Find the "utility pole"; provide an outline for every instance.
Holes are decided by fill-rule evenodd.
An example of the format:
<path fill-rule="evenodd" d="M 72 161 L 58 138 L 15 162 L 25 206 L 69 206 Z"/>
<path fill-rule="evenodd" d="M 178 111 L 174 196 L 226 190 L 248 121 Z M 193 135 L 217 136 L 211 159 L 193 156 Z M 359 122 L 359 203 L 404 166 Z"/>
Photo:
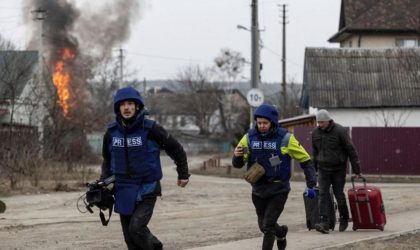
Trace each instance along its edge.
<path fill-rule="evenodd" d="M 281 103 L 282 103 L 283 112 L 285 111 L 287 103 L 286 84 L 286 23 L 287 25 L 286 16 L 286 5 L 284 4 L 282 5 L 278 5 L 283 8 L 282 9 L 282 21 L 281 23 L 283 28 L 282 33 L 282 82 L 282 91 L 281 89 L 282 99 L 283 99 Z"/>
<path fill-rule="evenodd" d="M 120 72 L 120 82 L 118 87 L 120 88 L 123 84 L 123 66 L 124 56 L 124 52 L 122 48 L 120 48 L 119 51 L 119 56 Z"/>
<path fill-rule="evenodd" d="M 147 91 L 146 93 L 147 89 L 147 84 L 146 79 L 144 76 L 143 83 L 143 96 L 147 96 Z"/>
<path fill-rule="evenodd" d="M 38 65 L 38 79 L 37 86 L 33 88 L 39 100 L 43 100 L 47 99 L 45 95 L 46 95 L 46 84 L 47 83 L 43 82 L 44 77 L 43 72 L 44 74 L 43 59 L 43 25 L 47 10 L 40 8 L 31 11 L 34 16 L 34 20 L 39 22 L 39 32 Z M 40 115 L 38 118 L 39 120 L 37 123 L 40 144 L 40 148 L 39 155 L 42 159 L 44 152 L 44 124 L 46 116 L 46 110 L 44 105 L 41 105 L 41 111 L 39 111 Z"/>
<path fill-rule="evenodd" d="M 259 88 L 260 82 L 260 59 L 259 36 L 258 13 L 258 0 L 252 0 L 251 9 L 252 14 L 251 15 L 251 40 L 252 38 L 251 43 L 252 54 L 251 58 L 252 62 L 251 73 L 251 82 L 252 88 Z"/>
<path fill-rule="evenodd" d="M 251 59 L 251 89 L 259 89 L 260 81 L 260 65 L 259 36 L 258 13 L 258 0 L 252 0 L 251 7 L 251 54 L 252 52 Z M 253 128 L 253 115 L 256 109 L 251 106 L 250 109 L 250 128 Z"/>
<path fill-rule="evenodd" d="M 251 29 L 247 29 L 247 28 L 241 25 L 237 25 L 237 29 L 243 29 L 251 32 L 251 89 L 248 91 L 247 96 L 248 103 L 250 106 L 250 128 L 254 127 L 253 126 L 253 115 L 255 108 L 262 104 L 264 100 L 263 92 L 259 88 L 261 79 L 260 76 L 261 67 L 260 58 L 260 41 L 258 19 L 258 0 L 252 0 L 251 5 Z"/>
<path fill-rule="evenodd" d="M 43 25 L 45 18 L 46 10 L 42 9 L 43 8 L 38 8 L 38 9 L 31 11 L 34 15 L 35 16 L 34 19 L 35 21 L 39 21 L 39 31 L 40 29 L 39 36 L 38 63 L 39 77 L 39 81 L 41 82 L 42 77 L 43 79 Z"/>

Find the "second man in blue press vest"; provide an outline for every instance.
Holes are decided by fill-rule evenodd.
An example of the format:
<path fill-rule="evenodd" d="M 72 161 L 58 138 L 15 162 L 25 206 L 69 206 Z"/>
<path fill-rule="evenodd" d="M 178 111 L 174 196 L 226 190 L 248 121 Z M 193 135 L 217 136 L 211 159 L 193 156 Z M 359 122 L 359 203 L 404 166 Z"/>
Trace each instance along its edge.
<path fill-rule="evenodd" d="M 278 126 L 279 115 L 277 110 L 273 105 L 263 104 L 257 108 L 254 114 L 254 119 L 256 123 L 255 127 L 249 130 L 247 134 L 243 136 L 234 151 L 234 155 L 232 161 L 233 167 L 240 168 L 246 165 L 249 170 L 257 161 L 263 168 L 265 173 L 259 180 L 252 184 L 252 201 L 255 207 L 260 230 L 264 233 L 262 248 L 264 250 L 271 250 L 277 237 L 277 245 L 278 249 L 285 249 L 287 244 L 286 235 L 289 228 L 285 225 L 280 226 L 277 222 L 283 210 L 290 191 L 291 163 L 292 158 L 299 162 L 304 171 L 308 192 L 308 196 L 314 197 L 315 192 L 312 188 L 316 185 L 316 174 L 310 157 L 294 136 L 285 129 Z"/>

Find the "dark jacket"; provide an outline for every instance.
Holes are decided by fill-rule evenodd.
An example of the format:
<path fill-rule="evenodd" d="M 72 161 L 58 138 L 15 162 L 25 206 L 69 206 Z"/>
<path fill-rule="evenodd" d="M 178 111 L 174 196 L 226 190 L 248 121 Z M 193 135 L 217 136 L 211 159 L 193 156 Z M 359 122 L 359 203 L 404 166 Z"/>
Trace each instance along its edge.
<path fill-rule="evenodd" d="M 313 157 L 315 168 L 330 171 L 346 168 L 347 161 L 349 158 L 352 166 L 352 172 L 355 174 L 360 174 L 360 168 L 358 156 L 346 129 L 332 120 L 329 125 L 324 131 L 318 127 L 313 131 L 312 135 Z"/>

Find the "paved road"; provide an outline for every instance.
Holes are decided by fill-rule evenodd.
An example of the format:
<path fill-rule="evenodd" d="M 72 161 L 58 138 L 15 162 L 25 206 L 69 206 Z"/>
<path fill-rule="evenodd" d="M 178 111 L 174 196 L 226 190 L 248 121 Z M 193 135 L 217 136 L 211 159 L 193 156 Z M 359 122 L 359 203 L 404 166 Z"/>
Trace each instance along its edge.
<path fill-rule="evenodd" d="M 164 179 L 162 180 L 163 198 L 157 202 L 155 212 L 150 225 L 151 230 L 164 242 L 165 250 L 182 249 L 204 249 L 243 250 L 261 248 L 261 233 L 258 232 L 255 213 L 250 198 L 250 186 L 244 180 L 193 175 L 190 183 L 184 190 L 176 186 L 176 174 L 169 160 L 164 157 Z M 94 215 L 78 213 L 75 205 L 77 198 L 83 192 L 69 192 L 32 195 L 22 195 L 10 197 L 0 197 L 9 206 L 5 213 L 0 215 L 0 249 L 80 249 L 84 250 L 99 249 L 126 249 L 122 236 L 118 215 L 114 214 L 107 228 L 100 225 L 97 210 Z M 304 182 L 293 182 L 291 192 L 283 214 L 278 223 L 289 225 L 288 249 L 317 249 L 375 237 L 384 237 L 420 228 L 420 184 L 378 184 L 382 189 L 388 221 L 384 231 L 347 231 L 343 233 L 335 232 L 328 235 L 323 235 L 306 229 L 302 196 Z M 201 158 L 190 158 L 190 164 L 201 162 Z"/>
<path fill-rule="evenodd" d="M 363 240 L 367 240 L 377 238 L 390 238 L 394 236 L 406 233 L 410 231 L 416 231 L 420 229 L 420 209 L 417 211 L 409 211 L 402 213 L 388 216 L 388 224 L 383 232 L 379 231 L 362 230 L 341 232 L 335 231 L 327 235 L 313 231 L 301 230 L 289 232 L 287 239 L 288 239 L 288 249 L 324 249 L 330 247 L 336 247 Z M 242 240 L 210 246 L 195 248 L 191 248 L 191 250 L 220 250 L 224 249 L 235 250 L 250 250 L 261 249 L 262 237 Z"/>
<path fill-rule="evenodd" d="M 288 249 L 325 249 L 331 247 L 337 247 L 356 242 L 361 241 L 378 238 L 384 239 L 393 237 L 403 234 L 420 230 L 420 197 L 416 193 L 420 188 L 420 184 L 373 184 L 382 188 L 385 206 L 387 209 L 387 224 L 384 231 L 374 230 L 361 230 L 353 231 L 351 222 L 349 225 L 349 229 L 345 232 L 334 231 L 327 235 L 318 233 L 315 230 L 309 231 L 306 228 L 298 227 L 292 225 L 288 235 Z M 262 236 L 254 238 L 246 239 L 196 248 L 190 248 L 190 250 L 223 250 L 227 249 L 232 250 L 250 250 L 261 249 Z M 292 191 L 288 203 L 296 201 L 292 196 L 296 189 L 300 189 L 301 183 L 292 183 Z M 280 220 L 286 220 L 282 218 L 288 216 L 287 205 L 285 211 L 281 217 Z M 347 184 L 347 189 L 351 186 Z"/>
<path fill-rule="evenodd" d="M 315 230 L 309 231 L 304 227 L 304 222 L 297 226 L 287 218 L 289 216 L 295 218 L 296 211 L 290 213 L 292 209 L 287 209 L 288 206 L 296 207 L 292 203 L 301 202 L 294 195 L 296 191 L 302 188 L 302 183 L 292 183 L 292 191 L 287 204 L 286 202 L 286 208 L 279 220 L 291 223 L 290 229 L 287 237 L 288 241 L 288 249 L 325 249 L 331 247 L 337 247 L 356 242 L 361 241 L 378 238 L 391 238 L 403 234 L 420 230 L 420 197 L 417 193 L 420 189 L 420 184 L 391 184 L 387 183 L 373 184 L 381 187 L 387 214 L 387 223 L 384 231 L 376 230 L 361 230 L 353 231 L 351 222 L 346 232 L 338 232 L 338 224 L 336 230 L 327 235 L 316 232 Z M 196 248 L 190 248 L 190 250 L 223 250 L 227 249 L 232 250 L 250 250 L 261 249 L 262 236 L 254 238 L 246 239 Z M 351 186 L 347 183 L 346 190 Z M 305 216 L 300 212 L 300 216 Z"/>

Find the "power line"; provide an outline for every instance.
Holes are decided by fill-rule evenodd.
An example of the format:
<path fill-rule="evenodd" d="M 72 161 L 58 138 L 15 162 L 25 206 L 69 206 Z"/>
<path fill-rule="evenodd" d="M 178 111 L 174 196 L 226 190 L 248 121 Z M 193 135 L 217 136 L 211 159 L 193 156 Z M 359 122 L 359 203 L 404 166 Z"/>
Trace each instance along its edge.
<path fill-rule="evenodd" d="M 0 21 L 7 20 L 16 20 L 14 19 L 19 18 L 22 16 L 0 16 Z"/>
<path fill-rule="evenodd" d="M 5 10 L 19 10 L 22 8 L 8 7 L 1 7 L 0 5 L 0 9 Z"/>
<path fill-rule="evenodd" d="M 154 58 L 168 60 L 180 61 L 197 62 L 205 62 L 202 60 L 196 59 L 192 59 L 176 57 L 172 57 L 157 55 L 147 54 L 135 52 L 127 51 L 132 55 L 142 56 L 145 57 Z"/>
<path fill-rule="evenodd" d="M 279 57 L 280 57 L 280 61 L 282 57 L 282 55 L 281 55 L 277 52 L 270 48 L 265 45 L 261 48 L 265 50 L 266 50 Z M 303 68 L 302 64 L 300 64 L 289 59 L 285 59 L 286 63 L 294 65 L 299 67 L 303 69 Z"/>

